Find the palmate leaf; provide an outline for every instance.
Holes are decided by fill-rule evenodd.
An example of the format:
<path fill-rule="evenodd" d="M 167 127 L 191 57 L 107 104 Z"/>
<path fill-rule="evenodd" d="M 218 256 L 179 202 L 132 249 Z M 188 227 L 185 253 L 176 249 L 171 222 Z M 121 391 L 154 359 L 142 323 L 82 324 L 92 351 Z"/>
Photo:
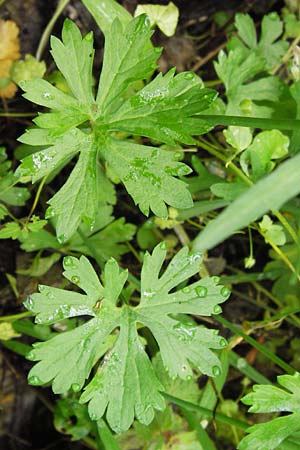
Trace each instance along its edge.
<path fill-rule="evenodd" d="M 133 82 L 148 79 L 156 68 L 161 49 L 154 48 L 150 39 L 153 32 L 146 16 L 142 15 L 126 23 L 115 19 L 106 35 L 104 61 L 97 94 L 95 100 L 92 79 L 93 44 L 91 33 L 83 38 L 75 24 L 68 20 L 63 24 L 62 41 L 53 37 L 51 43 L 54 60 L 68 84 L 71 94 L 66 94 L 44 80 L 36 79 L 22 83 L 27 99 L 49 109 L 46 113 L 39 115 L 34 121 L 38 128 L 29 129 L 19 140 L 26 144 L 44 148 L 24 158 L 21 165 L 17 170 L 17 175 L 27 181 L 29 176 L 34 183 L 43 177 L 55 175 L 79 153 L 69 179 L 48 203 L 51 204 L 46 217 L 55 216 L 57 225 L 56 233 L 61 242 L 69 240 L 82 221 L 92 228 L 99 202 L 104 206 L 114 203 L 114 188 L 106 176 L 105 169 L 108 164 L 122 180 L 135 202 L 146 215 L 151 208 L 157 215 L 166 216 L 167 204 L 183 209 L 191 206 L 191 197 L 185 184 L 174 177 L 190 173 L 189 167 L 172 161 L 171 153 L 157 150 L 159 157 L 150 157 L 155 149 L 135 144 L 132 140 L 116 140 L 119 131 L 147 137 L 173 145 L 178 143 L 193 144 L 193 134 L 200 134 L 211 129 L 205 122 L 192 117 L 209 107 L 216 95 L 214 91 L 204 88 L 200 79 L 190 71 L 174 76 L 174 69 L 164 76 L 159 75 L 137 94 L 130 91 Z M 134 167 L 139 157 L 144 163 L 143 170 Z"/>
<path fill-rule="evenodd" d="M 218 285 L 218 278 L 205 278 L 176 291 L 177 286 L 198 272 L 202 256 L 198 254 L 189 254 L 187 248 L 183 248 L 174 258 L 160 277 L 160 272 L 166 256 L 165 244 L 159 244 L 154 250 L 152 255 L 146 253 L 141 276 L 141 299 L 138 306 L 119 305 L 119 297 L 127 278 L 127 271 L 121 271 L 113 258 L 105 266 L 102 285 L 88 260 L 83 256 L 79 259 L 68 257 L 64 259 L 65 277 L 86 293 L 82 294 L 44 286 L 39 287 L 40 292 L 29 297 L 25 305 L 35 315 L 38 323 L 51 324 L 59 320 L 83 315 L 92 317 L 86 323 L 73 330 L 62 333 L 45 342 L 35 344 L 28 358 L 38 363 L 29 372 L 29 384 L 42 385 L 51 382 L 55 393 L 64 393 L 71 388 L 77 392 L 83 388 L 93 366 L 102 358 L 95 375 L 85 389 L 80 399 L 81 403 L 89 402 L 89 413 L 93 420 L 101 418 L 105 412 L 109 424 L 117 433 L 129 428 L 135 417 L 144 424 L 150 423 L 154 416 L 154 409 L 164 409 L 164 401 L 160 392 L 164 389 L 157 378 L 138 331 L 142 325 L 149 329 L 158 343 L 163 363 L 171 377 L 190 378 L 193 368 L 198 368 L 205 374 L 212 376 L 220 374 L 220 362 L 212 350 L 224 347 L 227 342 L 214 331 L 195 324 L 188 325 L 186 320 L 180 320 L 180 314 L 194 314 L 206 316 L 221 313 L 220 304 L 229 297 L 229 289 Z"/>
<path fill-rule="evenodd" d="M 0 147 L 0 202 L 3 202 L 9 205 L 18 206 L 24 205 L 26 201 L 30 196 L 29 191 L 25 188 L 19 187 L 15 187 L 17 179 L 11 170 L 11 161 L 7 160 L 7 156 L 6 151 L 4 147 Z M 1 220 L 8 212 L 5 206 L 1 204 L 1 212 L 0 214 Z"/>
<path fill-rule="evenodd" d="M 277 76 L 266 76 L 265 72 L 280 63 L 281 59 L 288 47 L 288 43 L 281 40 L 276 41 L 282 33 L 283 25 L 276 12 L 265 15 L 262 21 L 262 27 L 260 39 L 258 41 L 254 21 L 248 14 L 237 13 L 235 17 L 235 25 L 239 35 L 234 37 L 227 43 L 228 55 L 223 51 L 219 52 L 218 61 L 214 63 L 215 69 L 219 77 L 224 82 L 228 101 L 226 113 L 230 115 L 248 115 L 262 117 L 273 117 L 277 102 L 286 102 L 289 95 L 283 83 Z M 257 74 L 262 74 L 259 78 Z"/>
<path fill-rule="evenodd" d="M 201 134 L 210 130 L 211 126 L 197 118 L 192 118 L 192 116 L 209 107 L 216 97 L 216 92 L 208 89 L 202 88 L 202 81 L 193 72 L 185 72 L 175 76 L 175 69 L 172 69 L 165 75 L 160 74 L 144 88 L 124 103 L 112 117 L 108 119 L 110 129 L 122 130 L 131 133 L 149 137 L 173 146 L 178 141 L 187 144 L 194 144 L 195 142 L 191 135 Z"/>
<path fill-rule="evenodd" d="M 103 67 L 100 79 L 97 99 L 101 112 L 105 115 L 113 113 L 124 101 L 122 95 L 133 82 L 140 80 L 147 79 L 154 71 L 157 67 L 157 60 L 161 53 L 162 49 L 153 47 L 150 40 L 153 32 L 150 26 L 150 22 L 146 15 L 142 15 L 137 18 L 132 20 L 125 27 L 117 18 L 113 21 L 110 32 L 106 36 L 104 52 Z"/>
<path fill-rule="evenodd" d="M 104 154 L 106 161 L 123 182 L 127 190 L 145 215 L 149 215 L 149 208 L 159 217 L 167 217 L 168 213 L 166 203 L 176 208 L 180 208 L 191 207 L 193 203 L 191 195 L 186 187 L 186 183 L 175 178 L 174 175 L 188 175 L 192 170 L 186 165 L 176 160 L 177 156 L 176 153 L 152 147 L 139 145 L 129 141 L 120 141 L 111 139 Z"/>
<path fill-rule="evenodd" d="M 268 422 L 252 426 L 248 429 L 249 435 L 242 439 L 238 447 L 239 450 L 263 450 L 261 449 L 272 450 L 278 448 L 283 450 L 290 447 L 285 447 L 284 440 L 290 437 L 292 442 L 299 443 L 299 436 L 294 441 L 293 435 L 300 431 L 300 374 L 296 373 L 293 375 L 284 375 L 277 378 L 278 382 L 284 389 L 269 385 L 255 385 L 252 392 L 246 395 L 242 400 L 246 405 L 251 405 L 248 412 L 259 413 L 284 412 L 290 412 L 291 414 L 276 418 Z"/>

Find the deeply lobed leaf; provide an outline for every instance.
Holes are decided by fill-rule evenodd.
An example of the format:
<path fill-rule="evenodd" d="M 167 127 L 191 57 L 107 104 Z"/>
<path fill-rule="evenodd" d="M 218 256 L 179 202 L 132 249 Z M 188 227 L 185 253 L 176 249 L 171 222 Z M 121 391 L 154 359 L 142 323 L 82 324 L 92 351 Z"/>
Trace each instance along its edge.
<path fill-rule="evenodd" d="M 65 277 L 83 290 L 85 294 L 42 286 L 39 293 L 31 296 L 24 305 L 35 315 L 38 323 L 53 323 L 59 320 L 79 316 L 91 316 L 90 320 L 77 328 L 60 334 L 45 342 L 35 344 L 28 358 L 38 362 L 29 372 L 29 383 L 39 385 L 52 382 L 54 393 L 64 393 L 71 388 L 76 391 L 82 390 L 93 366 L 102 358 L 96 373 L 81 396 L 81 402 L 89 402 L 89 412 L 92 419 L 100 419 L 106 411 L 106 417 L 111 427 L 118 432 L 127 430 L 136 416 L 145 425 L 152 421 L 155 409 L 164 409 L 164 401 L 160 391 L 164 390 L 156 375 L 144 347 L 144 340 L 137 334 L 141 324 L 149 329 L 159 346 L 163 362 L 171 377 L 189 378 L 196 367 L 208 375 L 215 376 L 220 373 L 220 364 L 212 349 L 220 349 L 226 345 L 225 339 L 219 337 L 216 331 L 195 324 L 189 325 L 181 314 L 209 315 L 221 313 L 220 304 L 228 298 L 229 290 L 218 285 L 218 278 L 206 278 L 180 289 L 176 287 L 198 272 L 202 256 L 198 254 L 189 254 L 187 248 L 182 249 L 173 259 L 163 274 L 160 273 L 166 254 L 165 246 L 160 244 L 154 250 L 152 255 L 146 254 L 141 279 L 142 294 L 140 304 L 136 307 L 119 304 L 120 295 L 127 278 L 127 272 L 120 270 L 115 260 L 109 260 L 104 269 L 103 284 L 99 281 L 91 265 L 84 256 L 79 259 L 68 257 L 64 259 Z"/>
<path fill-rule="evenodd" d="M 98 208 L 115 202 L 114 187 L 105 174 L 106 163 L 112 168 L 146 216 L 151 209 L 157 216 L 167 217 L 167 204 L 181 209 L 192 207 L 192 199 L 184 182 L 175 178 L 188 174 L 191 170 L 183 164 L 173 160 L 170 152 L 136 144 L 128 139 L 116 139 L 125 132 L 154 139 L 174 146 L 178 143 L 194 144 L 193 135 L 208 131 L 211 127 L 199 117 L 193 117 L 209 107 L 216 97 L 215 91 L 203 88 L 202 82 L 195 74 L 188 72 L 174 76 L 174 69 L 164 76 L 159 75 L 136 94 L 132 86 L 134 82 L 146 80 L 156 68 L 161 49 L 154 48 L 150 40 L 152 33 L 149 21 L 144 14 L 132 20 L 120 22 L 117 18 L 112 23 L 110 33 L 106 33 L 104 58 L 97 96 L 94 98 L 92 75 L 93 47 L 92 35 L 88 34 L 83 38 L 77 26 L 67 19 L 64 24 L 61 41 L 53 36 L 51 40 L 52 54 L 58 67 L 67 81 L 71 94 L 66 94 L 44 80 L 36 79 L 22 83 L 26 98 L 50 110 L 33 120 L 39 128 L 32 128 L 19 139 L 23 143 L 45 147 L 22 160 L 16 174 L 26 180 L 30 176 L 33 183 L 44 177 L 53 177 L 79 153 L 73 169 L 65 185 L 48 202 L 50 206 L 46 217 L 55 217 L 57 237 L 61 243 L 69 240 L 82 222 L 92 230 Z"/>
<path fill-rule="evenodd" d="M 293 434 L 300 431 L 300 415 L 299 411 L 300 403 L 300 374 L 296 373 L 293 375 L 284 375 L 277 378 L 278 382 L 284 389 L 269 385 L 254 385 L 252 393 L 247 394 L 242 400 L 246 405 L 251 405 L 248 412 L 259 413 L 282 412 L 291 412 L 292 414 L 282 417 L 276 418 L 267 422 L 252 426 L 248 429 L 249 435 L 242 439 L 238 447 L 239 450 L 260 450 L 264 448 L 272 450 L 277 448 L 289 437 L 293 438 Z"/>

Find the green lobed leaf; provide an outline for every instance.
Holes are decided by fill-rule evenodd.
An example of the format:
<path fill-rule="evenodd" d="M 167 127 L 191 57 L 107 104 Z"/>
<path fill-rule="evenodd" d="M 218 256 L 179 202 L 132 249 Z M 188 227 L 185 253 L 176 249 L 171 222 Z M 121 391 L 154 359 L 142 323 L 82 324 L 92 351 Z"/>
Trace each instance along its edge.
<path fill-rule="evenodd" d="M 272 160 L 283 158 L 288 152 L 289 142 L 289 138 L 278 130 L 273 130 L 269 131 L 262 131 L 255 137 L 252 144 L 241 154 L 240 163 L 243 170 L 249 177 L 249 166 L 251 166 L 251 177 L 253 180 L 257 180 L 269 172 L 274 168 L 275 164 Z"/>
<path fill-rule="evenodd" d="M 91 73 L 93 52 L 91 34 L 82 39 L 79 29 L 69 20 L 65 21 L 61 41 L 54 37 L 51 42 L 54 60 L 64 76 L 73 95 L 60 91 L 45 80 L 34 79 L 23 83 L 26 98 L 50 109 L 50 112 L 39 115 L 34 121 L 38 127 L 30 129 L 19 138 L 23 144 L 38 146 L 37 150 L 24 158 L 16 173 L 24 182 L 30 177 L 34 183 L 45 176 L 48 182 L 79 153 L 79 157 L 67 181 L 49 202 L 47 218 L 54 217 L 57 236 L 61 243 L 69 240 L 82 222 L 92 230 L 98 209 L 115 202 L 115 189 L 109 178 L 117 182 L 121 180 L 143 212 L 148 215 L 150 208 L 156 214 L 163 217 L 167 215 L 166 204 L 182 209 L 192 207 L 192 198 L 184 182 L 175 178 L 190 173 L 190 169 L 183 164 L 172 160 L 172 153 L 132 143 L 129 139 L 122 141 L 115 138 L 124 135 L 123 131 L 159 140 L 173 145 L 177 142 L 194 143 L 192 135 L 202 133 L 212 128 L 207 122 L 193 116 L 208 108 L 216 96 L 214 91 L 203 88 L 201 80 L 194 74 L 189 72 L 174 76 L 174 69 L 164 76 L 159 75 L 136 95 L 132 85 L 149 77 L 155 69 L 161 50 L 153 48 L 151 41 L 152 29 L 144 14 L 127 23 L 116 18 L 106 36 L 105 52 L 96 103 L 93 94 Z"/>
<path fill-rule="evenodd" d="M 159 74 L 156 78 L 128 100 L 114 113 L 112 119 L 108 118 L 109 128 L 113 130 L 120 130 L 152 138 L 170 145 L 174 145 L 178 142 L 189 144 L 194 144 L 195 142 L 192 136 L 202 134 L 209 131 L 211 128 L 206 122 L 192 116 L 206 110 L 216 98 L 216 92 L 210 89 L 203 88 L 203 83 L 193 72 L 185 72 L 175 75 L 175 69 L 171 69 L 166 75 Z"/>
<path fill-rule="evenodd" d="M 82 0 L 84 4 L 96 22 L 99 27 L 105 35 L 110 33 L 112 22 L 117 18 L 125 26 L 132 18 L 128 11 L 123 7 L 115 0 L 107 0 L 100 2 L 93 0 Z"/>
<path fill-rule="evenodd" d="M 147 216 L 150 208 L 158 217 L 167 217 L 168 212 L 166 205 L 167 204 L 176 208 L 185 208 L 193 206 L 192 199 L 186 184 L 182 181 L 175 178 L 176 175 L 186 175 L 192 172 L 190 168 L 177 160 L 177 154 L 164 150 L 148 146 L 139 145 L 129 141 L 120 141 L 111 139 L 106 147 L 104 156 L 107 162 L 113 170 L 123 182 L 127 190 L 141 210 Z"/>
<path fill-rule="evenodd" d="M 289 412 L 293 413 L 283 417 L 276 418 L 267 422 L 252 426 L 248 429 L 249 435 L 242 439 L 238 447 L 239 450 L 260 450 L 265 448 L 269 450 L 278 448 L 283 441 L 290 436 L 292 438 L 294 433 L 299 432 L 300 428 L 300 415 L 299 411 L 300 401 L 300 374 L 296 373 L 293 375 L 286 375 L 278 376 L 277 381 L 284 389 L 269 385 L 254 385 L 252 393 L 247 394 L 242 400 L 246 405 L 251 405 L 248 412 L 259 413 L 282 412 Z"/>
<path fill-rule="evenodd" d="M 81 152 L 77 163 L 67 181 L 63 186 L 48 202 L 50 206 L 47 211 L 46 216 L 48 218 L 55 216 L 57 217 L 56 228 L 57 238 L 60 243 L 66 242 L 74 234 L 82 219 L 92 229 L 98 205 L 98 168 L 96 162 L 96 151 L 92 147 L 91 142 L 89 151 L 85 148 L 85 152 Z"/>
<path fill-rule="evenodd" d="M 119 305 L 119 298 L 127 277 L 127 271 L 121 271 L 114 260 L 109 260 L 104 268 L 103 284 L 100 283 L 91 265 L 84 256 L 79 259 L 68 257 L 64 259 L 65 277 L 83 290 L 87 295 L 45 286 L 27 300 L 26 305 L 40 323 L 52 323 L 65 318 L 85 315 L 93 317 L 77 328 L 60 334 L 43 343 L 36 343 L 28 358 L 37 362 L 28 375 L 29 384 L 40 385 L 52 382 L 54 393 L 64 393 L 71 388 L 75 391 L 81 390 L 94 365 L 102 358 L 95 375 L 86 387 L 80 399 L 81 403 L 89 402 L 89 415 L 94 420 L 98 420 L 105 414 L 110 427 L 118 433 L 129 428 L 135 417 L 144 424 L 149 424 L 153 419 L 155 409 L 160 410 L 164 409 L 164 399 L 160 393 L 164 388 L 158 379 L 144 347 L 144 340 L 139 337 L 137 324 L 143 324 L 151 331 L 160 348 L 163 363 L 170 376 L 189 379 L 195 366 L 208 375 L 215 376 L 220 373 L 220 364 L 212 349 L 224 348 L 226 340 L 219 337 L 214 330 L 208 329 L 193 322 L 191 327 L 184 318 L 180 319 L 177 314 L 191 314 L 208 315 L 221 313 L 220 304 L 228 298 L 230 290 L 217 284 L 220 279 L 214 278 L 197 281 L 183 289 L 174 291 L 176 286 L 198 272 L 202 258 L 200 254 L 189 254 L 187 248 L 182 249 L 174 258 L 160 277 L 160 271 L 166 256 L 165 246 L 160 244 L 154 250 L 152 255 L 146 254 L 141 277 L 141 300 L 138 306 Z"/>
<path fill-rule="evenodd" d="M 34 153 L 24 158 L 21 163 L 16 172 L 16 175 L 20 177 L 31 177 L 33 183 L 44 177 L 49 175 L 59 167 L 61 167 L 68 163 L 78 152 L 78 151 L 85 150 L 91 146 L 91 141 L 90 137 L 78 129 L 71 130 L 58 137 L 53 137 L 50 132 L 45 130 L 31 129 L 19 138 L 20 142 L 38 145 L 37 142 L 44 143 L 50 146 L 45 149 Z"/>
<path fill-rule="evenodd" d="M 52 35 L 51 40 L 51 51 L 57 66 L 64 76 L 75 98 L 77 98 L 82 105 L 90 105 L 94 100 L 93 90 L 92 88 L 93 84 L 92 71 L 94 53 L 93 44 L 93 36 L 90 32 L 83 38 L 77 26 L 70 20 L 66 18 L 62 32 L 62 41 Z"/>
<path fill-rule="evenodd" d="M 18 206 L 23 206 L 30 195 L 27 189 L 14 186 L 18 180 L 11 170 L 11 161 L 8 161 L 6 151 L 4 147 L 0 147 L 0 201 L 1 201 L 9 205 Z M 2 211 L 1 216 L 4 212 L 5 205 L 1 205 Z"/>
<path fill-rule="evenodd" d="M 149 19 L 144 14 L 130 21 L 125 27 L 117 18 L 113 21 L 110 32 L 106 36 L 102 73 L 101 73 L 97 97 L 97 102 L 101 110 L 106 116 L 116 111 L 122 104 L 124 100 L 123 95 L 126 89 L 135 81 L 146 79 L 150 76 L 157 67 L 157 60 L 161 52 L 161 48 L 154 48 L 151 43 L 150 38 L 153 33 L 150 27 Z"/>
<path fill-rule="evenodd" d="M 10 71 L 10 75 L 13 82 L 17 84 L 24 80 L 30 80 L 36 78 L 42 78 L 46 71 L 46 65 L 44 61 L 39 61 L 29 54 L 26 54 L 24 60 L 20 60 L 14 61 Z"/>

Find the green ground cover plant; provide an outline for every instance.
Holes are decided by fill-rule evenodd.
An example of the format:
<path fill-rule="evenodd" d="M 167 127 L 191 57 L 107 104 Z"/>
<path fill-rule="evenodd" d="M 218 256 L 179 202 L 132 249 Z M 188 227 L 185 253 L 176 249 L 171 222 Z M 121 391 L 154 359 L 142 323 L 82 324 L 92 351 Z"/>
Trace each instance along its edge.
<path fill-rule="evenodd" d="M 54 411 L 55 428 L 94 449 L 160 449 L 211 450 L 230 447 L 245 450 L 298 449 L 300 444 L 300 374 L 299 353 L 300 237 L 299 206 L 300 180 L 299 126 L 300 76 L 297 67 L 298 19 L 291 11 L 280 16 L 273 11 L 263 17 L 259 31 L 250 15 L 238 13 L 226 48 L 220 51 L 214 65 L 221 96 L 192 71 L 159 73 L 158 60 L 163 50 L 152 43 L 153 28 L 146 13 L 133 17 L 115 1 L 82 0 L 106 37 L 101 75 L 93 73 L 93 32 L 83 35 L 75 22 L 65 19 L 60 38 L 51 36 L 51 53 L 65 89 L 44 78 L 17 79 L 25 100 L 44 108 L 19 138 L 21 145 L 15 153 L 20 163 L 14 172 L 4 148 L 0 148 L 0 239 L 17 240 L 23 252 L 31 253 L 30 265 L 18 273 L 40 279 L 61 262 L 64 270 L 58 284 L 43 283 L 24 301 L 25 312 L 0 317 L 0 338 L 3 345 L 34 363 L 28 374 L 29 385 L 50 387 L 58 396 Z M 243 261 L 224 275 L 223 257 L 210 257 L 208 252 L 232 236 L 245 249 Z M 238 300 L 244 300 L 262 311 L 256 320 L 230 321 L 222 315 L 222 305 L 231 309 L 230 289 Z M 227 399 L 222 392 L 232 369 L 243 379 L 238 396 Z M 264 344 L 254 337 L 260 329 L 270 333 L 289 325 L 291 344 L 281 336 Z M 24 205 L 31 201 L 29 214 L 22 218 L 15 217 L 12 207 Z M 257 247 L 269 250 L 265 263 L 257 269 L 256 251 Z M 245 358 L 234 350 L 243 341 L 251 348 Z M 132 202 L 132 215 L 122 208 L 121 196 Z M 244 283 L 251 287 L 246 292 L 236 293 L 235 286 Z M 16 340 L 20 335 L 30 336 L 35 342 Z M 16 279 L 9 277 L 11 288 L 17 293 Z M 258 365 L 251 365 L 252 352 L 257 353 Z M 130 270 L 132 256 L 139 269 Z M 258 300 L 253 298 L 252 289 L 258 292 Z M 270 364 L 274 369 L 272 374 L 265 368 Z M 263 414 L 258 424 L 255 414 Z M 127 268 L 122 256 L 127 254 Z M 65 2 L 60 2 L 57 15 Z"/>

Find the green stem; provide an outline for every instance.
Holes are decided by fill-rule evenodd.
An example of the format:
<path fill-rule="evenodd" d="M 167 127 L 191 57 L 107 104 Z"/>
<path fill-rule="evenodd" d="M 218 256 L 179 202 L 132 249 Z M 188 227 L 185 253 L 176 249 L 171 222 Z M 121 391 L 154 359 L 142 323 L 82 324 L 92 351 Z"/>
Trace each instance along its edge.
<path fill-rule="evenodd" d="M 225 163 L 225 166 L 229 168 L 238 175 L 240 179 L 244 181 L 249 187 L 253 186 L 253 183 L 250 178 L 245 175 L 232 161 L 227 162 L 227 157 L 224 155 L 210 144 L 206 142 L 203 138 L 199 138 L 198 141 L 199 145 L 201 146 L 211 154 L 215 156 Z M 298 275 L 296 270 L 291 262 L 272 240 L 268 239 L 268 242 L 275 251 L 290 269 L 297 277 L 300 282 L 300 276 Z M 299 241 L 297 236 L 295 232 L 281 213 L 277 211 L 272 211 L 273 213 L 278 219 L 291 236 L 297 245 L 299 245 Z M 265 238 L 264 234 L 260 228 L 258 228 L 258 232 Z"/>
<path fill-rule="evenodd" d="M 245 333 L 239 328 L 224 318 L 220 316 L 214 316 L 215 320 L 224 326 L 229 329 L 235 334 L 241 336 L 247 342 L 255 348 L 267 358 L 271 360 L 275 364 L 282 368 L 286 372 L 291 375 L 295 374 L 295 369 L 272 352 L 259 343 L 254 339 L 250 336 Z"/>
<path fill-rule="evenodd" d="M 0 317 L 0 321 L 6 321 L 6 322 L 10 321 L 14 321 L 25 317 L 29 317 L 33 315 L 31 312 L 27 311 L 25 312 L 24 312 L 12 315 L 2 316 Z"/>
<path fill-rule="evenodd" d="M 118 443 L 115 438 L 113 434 L 103 419 L 102 421 L 102 419 L 97 422 L 98 433 L 105 450 L 121 450 Z"/>
<path fill-rule="evenodd" d="M 250 427 L 247 423 L 231 417 L 225 415 L 221 413 L 215 412 L 215 413 L 211 410 L 203 407 L 199 405 L 186 401 L 163 392 L 162 391 L 163 396 L 169 401 L 189 411 L 199 412 L 209 419 L 214 419 L 219 422 L 234 426 L 242 430 L 246 430 Z"/>
<path fill-rule="evenodd" d="M 297 131 L 300 129 L 300 120 L 294 119 L 279 119 L 281 120 L 262 118 L 245 117 L 237 116 L 215 115 L 198 115 L 193 117 L 198 118 L 207 121 L 210 125 L 215 126 L 219 125 L 226 126 L 236 126 L 256 128 L 265 129 L 273 129 Z"/>
<path fill-rule="evenodd" d="M 33 117 L 37 115 L 37 114 L 33 112 L 31 113 L 26 113 L 10 112 L 6 112 L 4 113 L 0 113 L 0 117 L 9 117 L 7 118 L 14 117 Z"/>
<path fill-rule="evenodd" d="M 60 0 L 54 13 L 46 28 L 45 29 L 41 38 L 39 44 L 36 54 L 36 59 L 39 61 L 47 44 L 47 42 L 54 26 L 56 21 L 62 12 L 69 2 L 71 0 Z"/>
<path fill-rule="evenodd" d="M 216 448 L 214 444 L 206 431 L 199 422 L 196 416 L 196 415 L 184 408 L 181 408 L 182 415 L 185 417 L 188 423 L 190 428 L 196 432 L 197 438 L 200 444 L 204 445 L 205 450 L 216 450 Z"/>

